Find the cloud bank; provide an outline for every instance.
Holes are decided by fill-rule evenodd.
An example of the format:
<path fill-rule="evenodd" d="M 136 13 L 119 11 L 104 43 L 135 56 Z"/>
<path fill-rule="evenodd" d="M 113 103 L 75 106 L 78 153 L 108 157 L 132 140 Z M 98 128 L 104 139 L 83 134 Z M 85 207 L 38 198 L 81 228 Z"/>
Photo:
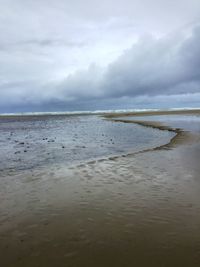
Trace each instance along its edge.
<path fill-rule="evenodd" d="M 86 2 L 83 11 L 76 9 L 74 4 L 70 6 L 72 14 L 69 18 L 68 13 L 62 12 L 68 10 L 69 6 L 66 1 L 62 0 L 59 5 L 54 6 L 54 2 L 49 0 L 49 7 L 46 0 L 41 1 L 40 9 L 36 12 L 37 5 L 32 1 L 24 2 L 24 15 L 22 19 L 15 13 L 11 12 L 9 4 L 13 4 L 13 10 L 20 10 L 19 0 L 14 3 L 11 0 L 3 3 L 4 14 L 0 16 L 2 38 L 0 42 L 0 112 L 31 111 L 84 110 L 123 108 L 199 107 L 200 98 L 200 24 L 196 22 L 174 30 L 170 20 L 168 26 L 160 29 L 153 27 L 155 23 L 151 17 L 145 19 L 145 28 L 150 20 L 151 28 L 144 32 L 138 25 L 139 19 L 133 22 L 130 18 L 124 18 L 123 14 L 129 14 L 132 1 L 127 1 L 126 9 L 122 8 L 122 14 L 117 10 L 113 17 L 112 9 L 113 1 L 107 7 L 103 5 L 100 11 Z M 13 24 L 17 20 L 23 31 L 19 30 L 19 36 L 13 33 Z M 192 8 L 190 7 L 189 13 L 194 16 L 195 8 L 198 3 L 194 0 Z M 87 15 L 87 7 L 96 12 L 96 16 Z M 163 13 L 151 8 L 153 13 L 158 15 L 160 21 Z M 144 17 L 148 12 L 142 12 L 138 1 L 135 5 Z M 42 28 L 38 27 L 43 14 L 45 20 Z M 183 19 L 188 14 L 183 12 L 180 18 L 183 22 L 188 21 Z M 52 14 L 58 16 L 58 20 L 51 21 Z M 29 23 L 22 25 L 26 19 Z M 13 20 L 6 21 L 9 16 Z M 30 15 L 32 22 L 27 19 Z M 177 22 L 178 27 L 182 23 Z"/>

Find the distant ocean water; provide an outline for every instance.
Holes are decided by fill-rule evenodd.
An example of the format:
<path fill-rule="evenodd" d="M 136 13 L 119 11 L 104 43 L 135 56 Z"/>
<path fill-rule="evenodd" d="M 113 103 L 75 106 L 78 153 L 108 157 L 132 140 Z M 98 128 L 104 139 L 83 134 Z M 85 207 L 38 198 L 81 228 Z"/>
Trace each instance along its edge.
<path fill-rule="evenodd" d="M 0 113 L 0 116 L 20 116 L 27 115 L 25 116 L 37 115 L 35 116 L 44 115 L 84 115 L 97 114 L 108 113 L 129 112 L 146 111 L 159 110 L 157 109 L 114 109 L 116 110 L 109 109 L 111 110 L 106 110 L 84 111 L 66 111 L 48 112 L 30 112 L 12 113 Z"/>
<path fill-rule="evenodd" d="M 115 109 L 103 110 L 99 110 L 89 111 L 91 110 L 85 111 L 66 111 L 48 112 L 29 112 L 11 113 L 0 113 L 0 116 L 31 116 L 36 115 L 34 116 L 45 115 L 87 115 L 94 114 L 113 113 L 118 113 L 133 112 L 137 112 L 154 111 L 158 111 L 165 110 L 163 111 L 176 110 L 194 110 L 197 108 L 192 108 L 189 107 L 185 108 L 178 108 L 160 109 L 154 109 L 156 108 L 150 109 Z"/>

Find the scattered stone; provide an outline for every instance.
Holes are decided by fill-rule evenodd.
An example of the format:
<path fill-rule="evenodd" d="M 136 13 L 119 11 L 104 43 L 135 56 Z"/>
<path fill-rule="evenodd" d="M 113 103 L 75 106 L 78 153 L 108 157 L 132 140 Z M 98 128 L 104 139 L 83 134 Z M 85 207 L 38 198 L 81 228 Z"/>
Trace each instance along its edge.
<path fill-rule="evenodd" d="M 55 140 L 51 139 L 52 140 L 48 140 L 48 143 L 53 142 L 55 142 Z"/>

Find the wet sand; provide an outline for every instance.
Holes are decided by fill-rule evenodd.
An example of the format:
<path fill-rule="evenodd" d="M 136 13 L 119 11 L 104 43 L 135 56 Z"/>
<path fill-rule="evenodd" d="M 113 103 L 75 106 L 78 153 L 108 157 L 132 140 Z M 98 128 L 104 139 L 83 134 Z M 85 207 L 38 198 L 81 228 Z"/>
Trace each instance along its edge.
<path fill-rule="evenodd" d="M 13 267 L 24 266 L 85 266 L 89 267 L 132 266 L 160 266 L 189 266 L 194 267 L 199 266 L 200 258 L 200 167 L 199 163 L 200 151 L 200 142 L 196 134 L 155 122 L 137 121 L 141 125 L 155 128 L 155 131 L 173 131 L 174 135 L 167 143 L 154 148 L 136 152 L 107 157 L 72 166 L 61 165 L 20 173 L 9 178 L 5 176 L 1 178 L 1 187 L 5 193 L 0 195 L 0 266 Z"/>
<path fill-rule="evenodd" d="M 190 142 L 195 142 L 199 139 L 197 135 L 196 137 L 192 132 L 187 132 L 182 129 L 178 128 L 173 128 L 169 126 L 165 125 L 162 125 L 161 123 L 154 121 L 148 121 L 132 120 L 118 119 L 114 119 L 111 121 L 126 123 L 137 124 L 146 127 L 156 129 L 163 131 L 166 131 L 175 133 L 175 136 L 170 139 L 169 143 L 167 143 L 157 147 L 155 147 L 152 149 L 143 150 L 142 152 L 146 152 L 150 150 L 156 150 L 166 148 L 170 148 L 179 144 L 184 144 Z"/>
<path fill-rule="evenodd" d="M 129 112 L 125 112 L 121 113 L 119 112 L 105 114 L 103 115 L 107 118 L 113 118 L 125 116 L 127 117 L 131 116 L 150 116 L 157 115 L 155 116 L 162 115 L 200 115 L 200 109 L 188 109 L 183 110 L 157 110 L 153 111 Z"/>

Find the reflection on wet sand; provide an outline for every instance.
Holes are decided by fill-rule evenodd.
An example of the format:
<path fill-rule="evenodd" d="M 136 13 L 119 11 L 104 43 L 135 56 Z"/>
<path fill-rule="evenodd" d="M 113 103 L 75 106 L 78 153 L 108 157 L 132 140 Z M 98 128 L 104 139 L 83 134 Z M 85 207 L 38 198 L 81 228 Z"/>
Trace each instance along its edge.
<path fill-rule="evenodd" d="M 167 149 L 151 150 L 141 153 L 136 153 L 102 160 L 90 161 L 88 163 L 70 167 L 60 166 L 18 174 L 9 179 L 4 176 L 1 181 L 5 194 L 0 196 L 1 203 L 0 212 L 0 266 L 16 267 L 31 266 L 100 266 L 143 266 L 188 266 L 194 267 L 199 266 L 200 258 L 200 183 L 199 178 L 200 168 L 198 160 L 200 155 L 200 143 L 196 139 L 195 142 L 184 142 L 179 146 L 167 147 Z"/>
<path fill-rule="evenodd" d="M 193 143 L 199 140 L 199 135 L 200 134 L 196 135 L 194 133 L 183 130 L 185 129 L 178 128 L 174 128 L 167 125 L 164 125 L 159 122 L 153 121 L 130 120 L 124 119 L 110 119 L 110 120 L 115 122 L 130 123 L 139 125 L 150 128 L 157 129 L 163 131 L 173 132 L 175 135 L 171 138 L 169 142 L 160 146 L 155 147 L 151 149 L 148 149 L 140 151 L 138 152 L 149 152 L 147 151 L 162 149 L 167 148 L 171 148 L 178 145 L 183 144 L 189 143 Z"/>

